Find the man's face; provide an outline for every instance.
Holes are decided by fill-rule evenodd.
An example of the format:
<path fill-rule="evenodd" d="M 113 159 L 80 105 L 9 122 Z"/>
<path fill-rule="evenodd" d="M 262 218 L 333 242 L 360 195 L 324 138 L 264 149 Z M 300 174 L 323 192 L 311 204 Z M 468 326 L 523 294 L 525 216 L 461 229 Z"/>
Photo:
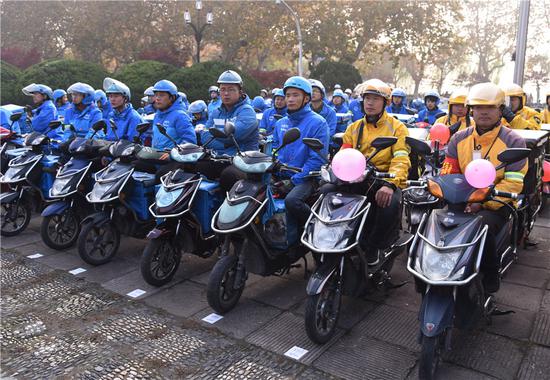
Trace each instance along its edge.
<path fill-rule="evenodd" d="M 322 93 L 320 89 L 316 87 L 313 87 L 312 94 L 312 102 L 317 102 L 322 100 Z"/>
<path fill-rule="evenodd" d="M 280 109 L 284 108 L 286 106 L 286 102 L 285 97 L 280 96 L 276 96 L 274 99 L 274 102 L 275 108 Z"/>
<path fill-rule="evenodd" d="M 510 96 L 510 106 L 512 110 L 512 112 L 516 112 L 520 108 L 521 104 L 521 98 L 516 96 L 512 96 L 511 98 Z"/>
<path fill-rule="evenodd" d="M 430 110 L 434 110 L 436 107 L 436 100 L 433 98 L 430 97 L 426 99 L 426 107 Z"/>
<path fill-rule="evenodd" d="M 72 103 L 75 104 L 81 104 L 82 101 L 84 97 L 84 94 L 75 92 L 71 94 Z"/>
<path fill-rule="evenodd" d="M 200 120 L 202 118 L 202 114 L 200 113 L 193 113 L 193 119 L 196 120 Z"/>
<path fill-rule="evenodd" d="M 343 103 L 343 99 L 339 96 L 334 96 L 336 97 L 333 97 L 332 101 L 334 105 L 338 106 L 342 104 Z"/>
<path fill-rule="evenodd" d="M 33 92 L 32 95 L 32 99 L 34 104 L 40 104 L 44 102 L 45 98 L 46 97 L 42 94 L 38 92 Z"/>
<path fill-rule="evenodd" d="M 402 103 L 402 99 L 403 101 L 402 97 L 397 96 L 393 96 L 392 99 L 393 104 L 397 105 L 395 106 L 400 106 Z"/>
<path fill-rule="evenodd" d="M 210 94 L 210 98 L 213 99 L 217 99 L 218 97 L 218 93 L 215 91 L 211 91 Z"/>
<path fill-rule="evenodd" d="M 285 98 L 287 107 L 289 111 L 295 111 L 301 108 L 307 96 L 303 91 L 295 88 L 288 88 L 285 92 Z"/>
<path fill-rule="evenodd" d="M 163 110 L 168 109 L 172 104 L 173 103 L 171 95 L 167 92 L 161 91 L 156 91 L 155 94 L 155 102 L 154 104 L 156 109 Z"/>
<path fill-rule="evenodd" d="M 108 94 L 109 100 L 113 108 L 117 109 L 121 107 L 125 104 L 125 98 L 122 94 L 114 93 L 110 93 L 112 94 Z"/>
<path fill-rule="evenodd" d="M 383 96 L 372 94 L 366 94 L 363 99 L 365 115 L 370 116 L 375 116 L 380 114 L 383 112 L 384 104 L 385 104 Z"/>
<path fill-rule="evenodd" d="M 496 106 L 490 105 L 477 105 L 472 107 L 472 113 L 476 126 L 483 130 L 487 130 L 491 128 L 498 123 L 502 116 L 500 109 Z"/>
<path fill-rule="evenodd" d="M 451 112 L 458 117 L 465 117 L 466 115 L 467 110 L 465 106 L 462 104 L 453 104 L 451 107 Z"/>
<path fill-rule="evenodd" d="M 240 98 L 240 87 L 236 84 L 220 84 L 220 92 L 221 96 L 222 104 L 226 106 L 232 106 L 238 102 Z"/>

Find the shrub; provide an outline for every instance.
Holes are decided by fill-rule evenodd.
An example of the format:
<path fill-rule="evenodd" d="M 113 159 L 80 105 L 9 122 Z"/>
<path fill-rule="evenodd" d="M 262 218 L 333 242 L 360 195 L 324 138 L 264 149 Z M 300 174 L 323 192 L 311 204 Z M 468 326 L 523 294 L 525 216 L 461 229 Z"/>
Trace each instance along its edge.
<path fill-rule="evenodd" d="M 18 96 L 17 91 L 21 92 L 20 87 L 18 90 L 17 85 L 18 79 L 21 74 L 21 70 L 14 66 L 4 61 L 0 61 L 0 104 L 17 103 Z"/>
<path fill-rule="evenodd" d="M 347 88 L 353 89 L 356 85 L 362 82 L 361 76 L 358 70 L 351 64 L 340 62 L 336 62 L 325 60 L 318 64 L 312 71 L 310 77 L 320 80 L 326 88 L 328 93 L 333 89 L 335 84 L 340 84 L 343 90 Z"/>

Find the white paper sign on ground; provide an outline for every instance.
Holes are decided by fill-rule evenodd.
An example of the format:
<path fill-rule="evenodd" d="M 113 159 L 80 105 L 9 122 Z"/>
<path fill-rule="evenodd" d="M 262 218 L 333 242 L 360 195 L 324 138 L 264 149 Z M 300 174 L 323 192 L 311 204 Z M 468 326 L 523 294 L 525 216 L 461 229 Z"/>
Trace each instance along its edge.
<path fill-rule="evenodd" d="M 308 353 L 308 350 L 302 348 L 297 346 L 294 346 L 286 352 L 283 354 L 286 356 L 296 360 L 300 360 L 302 357 Z"/>
<path fill-rule="evenodd" d="M 43 255 L 39 253 L 35 253 L 37 254 L 28 255 L 27 258 L 34 259 L 38 258 L 43 257 Z"/>
<path fill-rule="evenodd" d="M 82 273 L 86 271 L 86 269 L 82 268 L 78 268 L 74 269 L 68 272 L 71 274 L 76 275 Z"/>
<path fill-rule="evenodd" d="M 202 319 L 202 320 L 211 324 L 213 324 L 222 319 L 224 317 L 215 313 L 212 313 Z"/>
<path fill-rule="evenodd" d="M 147 292 L 145 291 L 140 289 L 136 289 L 132 291 L 128 293 L 127 292 L 127 296 L 132 297 L 130 298 L 135 298 L 139 297 Z"/>

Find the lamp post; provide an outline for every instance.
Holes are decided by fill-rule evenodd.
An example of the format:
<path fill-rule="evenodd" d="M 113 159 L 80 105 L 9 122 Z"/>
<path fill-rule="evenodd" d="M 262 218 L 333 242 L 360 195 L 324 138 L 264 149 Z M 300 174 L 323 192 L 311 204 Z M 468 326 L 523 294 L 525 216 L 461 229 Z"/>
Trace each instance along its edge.
<path fill-rule="evenodd" d="M 296 26 L 298 41 L 299 54 L 298 65 L 298 75 L 303 77 L 302 72 L 303 48 L 302 45 L 302 37 L 300 23 L 298 14 L 284 1 L 286 0 L 276 0 L 277 5 L 278 4 L 282 4 L 289 10 L 293 17 L 295 22 Z"/>
<path fill-rule="evenodd" d="M 197 20 L 197 24 L 192 23 L 191 15 L 188 9 L 184 13 L 184 19 L 185 23 L 191 27 L 194 32 L 194 36 L 196 43 L 197 47 L 196 56 L 196 62 L 200 64 L 200 48 L 201 42 L 205 28 L 213 23 L 213 15 L 211 11 L 207 11 L 205 23 L 200 24 L 200 15 L 202 8 L 202 0 L 196 0 L 195 5 Z"/>

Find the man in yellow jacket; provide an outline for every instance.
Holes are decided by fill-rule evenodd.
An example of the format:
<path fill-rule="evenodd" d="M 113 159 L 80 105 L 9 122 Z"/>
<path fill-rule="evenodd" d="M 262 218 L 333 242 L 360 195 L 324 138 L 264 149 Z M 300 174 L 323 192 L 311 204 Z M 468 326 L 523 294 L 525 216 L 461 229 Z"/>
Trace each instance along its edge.
<path fill-rule="evenodd" d="M 365 240 L 359 243 L 366 249 L 368 265 L 376 265 L 378 261 L 378 251 L 390 246 L 398 236 L 401 213 L 401 188 L 405 187 L 410 164 L 409 155 L 409 149 L 405 141 L 408 131 L 404 124 L 398 120 L 388 115 L 385 109 L 389 103 L 391 95 L 391 88 L 385 83 L 378 79 L 372 79 L 363 83 L 360 87 L 360 95 L 365 116 L 361 119 L 349 125 L 344 135 L 342 149 L 357 149 L 367 156 L 371 155 L 375 149 L 371 144 L 375 138 L 385 136 L 393 136 L 398 138 L 396 144 L 379 152 L 369 163 L 376 167 L 376 171 L 394 173 L 395 177 L 386 181 L 378 180 L 374 183 L 367 181 L 355 184 L 351 190 L 356 193 L 365 194 L 371 203 L 371 209 L 369 219 L 366 224 L 368 231 L 363 235 Z"/>
<path fill-rule="evenodd" d="M 467 115 L 466 100 L 468 94 L 468 90 L 464 88 L 454 90 L 449 99 L 448 106 L 448 114 L 441 117 L 436 120 L 435 123 L 442 123 L 449 127 L 451 131 L 451 135 L 474 124 L 470 121 L 470 125 L 467 125 L 466 118 Z"/>
<path fill-rule="evenodd" d="M 539 130 L 541 127 L 542 119 L 542 115 L 532 108 L 526 106 L 527 97 L 522 87 L 516 84 L 510 84 L 501 86 L 504 92 L 506 97 L 509 98 L 510 103 L 509 107 L 505 107 L 503 111 L 503 117 L 508 123 L 511 128 L 516 129 L 522 129 Z"/>
<path fill-rule="evenodd" d="M 502 163 L 497 159 L 498 154 L 508 148 L 525 148 L 525 142 L 521 137 L 505 126 L 501 122 L 505 99 L 504 92 L 497 86 L 492 83 L 481 83 L 474 86 L 470 89 L 466 104 L 471 108 L 473 117 L 475 121 L 475 127 L 470 127 L 455 134 L 450 140 L 442 170 L 442 175 L 464 173 L 466 167 L 472 160 L 480 158 L 491 161 L 496 166 Z M 500 264 L 496 244 L 496 236 L 503 228 L 510 214 L 510 210 L 498 202 L 490 201 L 483 203 L 473 203 L 467 205 L 465 212 L 479 215 L 489 227 L 486 240 L 481 266 L 484 276 L 484 283 L 488 292 L 492 293 L 497 291 L 500 285 L 499 270 Z M 494 183 L 496 189 L 504 192 L 521 193 L 526 172 L 528 167 L 527 159 L 507 165 L 498 171 Z M 511 201 L 507 198 L 499 198 L 506 203 Z"/>
<path fill-rule="evenodd" d="M 550 124 L 550 89 L 546 94 L 546 107 L 543 112 L 543 123 L 546 124 Z"/>

